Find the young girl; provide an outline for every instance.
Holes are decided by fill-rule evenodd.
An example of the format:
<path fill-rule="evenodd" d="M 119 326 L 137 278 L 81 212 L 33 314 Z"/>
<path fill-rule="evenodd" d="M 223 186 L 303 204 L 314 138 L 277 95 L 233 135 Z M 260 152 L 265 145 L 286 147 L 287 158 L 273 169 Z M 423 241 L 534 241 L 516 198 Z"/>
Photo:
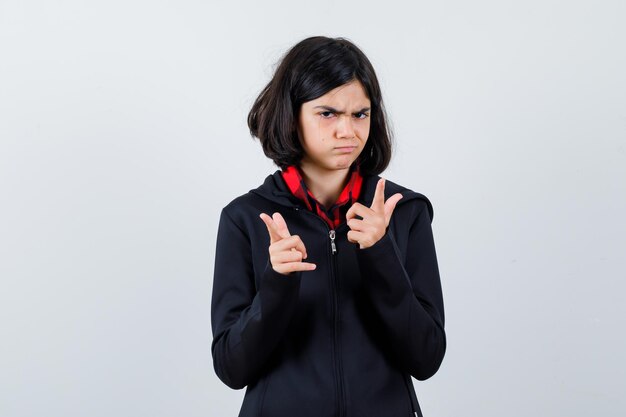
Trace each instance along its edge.
<path fill-rule="evenodd" d="M 217 376 L 232 389 L 247 387 L 239 417 L 379 417 L 422 416 L 410 376 L 422 381 L 432 376 L 439 368 L 446 350 L 443 300 L 432 230 L 433 207 L 427 197 L 379 176 L 388 166 L 392 150 L 380 88 L 372 65 L 360 49 L 344 38 L 311 37 L 296 43 L 283 58 L 272 79 L 256 100 L 247 118 L 251 134 L 260 140 L 265 154 L 281 167 L 258 187 L 232 200 L 221 212 L 217 240 L 212 299 L 213 361 Z"/>

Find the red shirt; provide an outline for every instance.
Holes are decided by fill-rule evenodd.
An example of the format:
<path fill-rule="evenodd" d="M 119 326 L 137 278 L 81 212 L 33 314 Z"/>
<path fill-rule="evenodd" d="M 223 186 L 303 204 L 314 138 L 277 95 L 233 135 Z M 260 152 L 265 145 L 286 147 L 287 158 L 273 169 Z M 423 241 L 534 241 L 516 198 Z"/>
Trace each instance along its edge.
<path fill-rule="evenodd" d="M 327 210 L 313 195 L 306 186 L 300 168 L 295 165 L 291 165 L 281 172 L 283 178 L 292 194 L 304 202 L 306 207 L 311 211 L 322 217 L 332 229 L 336 229 L 341 223 L 345 222 L 346 213 L 352 204 L 356 202 L 360 194 L 363 180 L 358 165 L 354 164 L 350 167 L 349 174 L 349 181 L 343 189 L 335 203 Z"/>

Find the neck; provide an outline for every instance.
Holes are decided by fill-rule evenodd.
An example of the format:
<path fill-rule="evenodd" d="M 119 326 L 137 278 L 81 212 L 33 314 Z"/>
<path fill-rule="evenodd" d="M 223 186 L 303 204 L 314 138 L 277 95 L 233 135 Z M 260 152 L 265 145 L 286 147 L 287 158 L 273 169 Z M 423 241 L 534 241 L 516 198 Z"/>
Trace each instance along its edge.
<path fill-rule="evenodd" d="M 346 185 L 349 179 L 348 174 L 350 168 L 331 170 L 323 169 L 317 166 L 303 163 L 299 166 L 302 173 L 303 179 L 307 187 L 318 201 L 328 209 L 336 202 L 341 192 Z"/>

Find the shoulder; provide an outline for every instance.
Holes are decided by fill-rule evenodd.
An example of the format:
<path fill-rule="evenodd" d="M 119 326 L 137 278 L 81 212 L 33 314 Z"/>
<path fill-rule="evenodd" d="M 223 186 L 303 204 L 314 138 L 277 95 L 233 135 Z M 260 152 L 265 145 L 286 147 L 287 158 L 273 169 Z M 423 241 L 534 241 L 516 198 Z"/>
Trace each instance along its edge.
<path fill-rule="evenodd" d="M 227 216 L 230 220 L 243 227 L 247 224 L 253 213 L 260 212 L 260 206 L 259 197 L 250 192 L 249 192 L 233 198 L 224 205 L 221 211 L 221 216 Z"/>
<path fill-rule="evenodd" d="M 245 193 L 234 197 L 223 206 L 221 215 L 230 217 L 231 220 L 245 228 L 253 227 L 259 222 L 263 223 L 257 216 L 262 212 L 268 212 L 282 209 L 280 208 L 289 207 L 289 198 L 291 194 L 284 191 L 281 187 L 280 169 L 275 172 L 267 176 L 263 182 L 257 187 L 252 189 Z"/>
<path fill-rule="evenodd" d="M 230 214 L 235 214 L 240 211 L 258 205 L 259 199 L 266 195 L 270 195 L 272 191 L 275 187 L 274 182 L 276 181 L 275 177 L 277 176 L 279 171 L 275 173 L 268 175 L 258 187 L 251 189 L 245 193 L 236 196 L 226 203 L 222 210 L 227 212 Z"/>
<path fill-rule="evenodd" d="M 403 196 L 402 200 L 399 201 L 405 200 L 406 203 L 412 204 L 415 206 L 417 214 L 421 213 L 425 210 L 427 210 L 431 221 L 432 222 L 434 211 L 433 205 L 431 201 L 427 196 L 422 193 L 418 192 L 394 182 L 386 180 L 386 184 L 390 185 L 390 195 L 400 192 Z"/>
<path fill-rule="evenodd" d="M 249 192 L 244 194 L 237 196 L 233 198 L 224 205 L 223 210 L 231 213 L 235 213 L 250 206 L 254 205 L 256 198 L 252 193 Z"/>
<path fill-rule="evenodd" d="M 424 194 L 386 178 L 377 175 L 373 176 L 364 177 L 364 191 L 366 204 L 371 204 L 376 185 L 380 178 L 385 178 L 385 200 L 397 193 L 403 194 L 403 198 L 398 203 L 396 207 L 408 205 L 410 208 L 414 216 L 420 215 L 426 209 L 432 223 L 434 212 L 433 205 L 429 198 Z"/>

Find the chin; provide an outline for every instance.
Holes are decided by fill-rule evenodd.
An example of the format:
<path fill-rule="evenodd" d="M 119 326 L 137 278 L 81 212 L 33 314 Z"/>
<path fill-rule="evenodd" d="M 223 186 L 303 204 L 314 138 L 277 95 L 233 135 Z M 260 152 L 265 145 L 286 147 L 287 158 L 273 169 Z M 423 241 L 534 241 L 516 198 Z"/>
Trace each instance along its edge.
<path fill-rule="evenodd" d="M 353 159 L 348 160 L 346 159 L 347 160 L 342 160 L 337 162 L 336 167 L 336 169 L 347 169 L 351 166 L 354 161 Z"/>

